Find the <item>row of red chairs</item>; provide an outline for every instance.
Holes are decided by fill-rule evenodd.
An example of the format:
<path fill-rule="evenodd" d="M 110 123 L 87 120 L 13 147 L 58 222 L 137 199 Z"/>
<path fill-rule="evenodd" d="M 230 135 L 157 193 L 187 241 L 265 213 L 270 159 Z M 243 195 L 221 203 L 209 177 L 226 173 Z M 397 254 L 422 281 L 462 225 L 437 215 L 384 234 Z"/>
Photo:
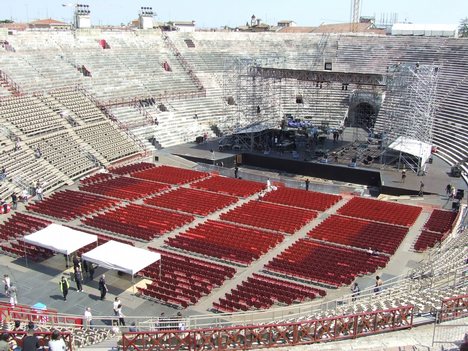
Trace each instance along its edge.
<path fill-rule="evenodd" d="M 444 234 L 425 230 L 422 230 L 422 231 L 414 245 L 414 250 L 418 252 L 421 252 L 426 250 L 426 249 L 434 247 L 437 243 L 442 241 Z"/>
<path fill-rule="evenodd" d="M 332 215 L 308 233 L 308 236 L 315 239 L 366 249 L 370 248 L 375 251 L 393 254 L 399 246 L 406 235 L 408 231 L 407 227 L 398 226 L 358 219 L 356 218 Z"/>
<path fill-rule="evenodd" d="M 89 176 L 80 180 L 80 183 L 84 185 L 98 183 L 103 181 L 108 180 L 114 177 L 114 175 L 110 173 L 96 173 L 96 174 Z"/>
<path fill-rule="evenodd" d="M 98 233 L 94 231 L 92 231 L 86 228 L 79 228 L 80 231 L 85 232 L 91 234 L 97 235 L 98 239 L 98 244 L 101 245 L 111 240 L 123 243 L 128 245 L 135 246 L 135 245 L 133 241 L 127 240 L 117 236 L 107 235 L 102 233 Z M 94 245 L 91 249 L 95 247 L 97 245 L 95 244 L 91 244 Z M 75 229 L 77 228 L 74 228 L 69 226 L 70 228 Z"/>
<path fill-rule="evenodd" d="M 421 212 L 422 208 L 420 207 L 390 202 L 358 197 L 354 197 L 336 212 L 342 215 L 372 220 L 381 222 L 394 224 L 408 227 L 413 225 Z"/>
<path fill-rule="evenodd" d="M 127 177 L 115 177 L 117 178 L 112 178 L 99 183 L 91 184 L 80 186 L 80 190 L 112 197 L 128 200 L 133 200 L 160 192 L 169 188 L 169 185 L 160 183 Z"/>
<path fill-rule="evenodd" d="M 179 168 L 164 165 L 162 166 L 156 167 L 148 169 L 141 171 L 131 173 L 132 177 L 148 180 L 171 184 L 183 184 L 187 183 L 204 178 L 208 177 L 209 173 Z"/>
<path fill-rule="evenodd" d="M 341 196 L 336 195 L 291 188 L 281 187 L 276 190 L 268 193 L 263 197 L 263 201 L 266 201 L 280 204 L 297 207 L 319 211 L 324 211 L 332 206 L 336 203 L 341 200 Z"/>
<path fill-rule="evenodd" d="M 198 182 L 191 184 L 191 187 L 204 190 L 231 195 L 239 197 L 247 197 L 252 195 L 265 189 L 266 185 L 258 182 L 240 179 L 231 178 L 220 176 L 215 176 L 210 178 L 202 180 Z"/>
<path fill-rule="evenodd" d="M 130 204 L 124 207 L 120 207 L 104 213 L 85 219 L 83 223 L 90 226 L 125 235 L 134 238 L 138 238 L 143 240 L 150 241 L 154 238 L 184 225 L 193 221 L 194 217 L 190 215 L 177 213 L 141 205 Z"/>
<path fill-rule="evenodd" d="M 161 262 L 164 266 L 165 262 L 170 262 L 172 266 L 175 270 L 182 269 L 183 272 L 192 275 L 197 275 L 197 270 L 200 275 L 200 279 L 208 275 L 214 279 L 219 279 L 218 285 L 221 285 L 225 278 L 232 278 L 237 271 L 232 267 L 218 264 L 191 257 L 178 254 L 168 251 L 159 249 L 159 248 L 148 247 L 149 250 L 160 253 L 162 258 L 164 258 L 164 262 Z M 209 279 L 211 284 L 213 279 Z"/>
<path fill-rule="evenodd" d="M 30 244 L 24 243 L 24 241 L 12 240 L 9 247 L 5 244 L 2 245 L 2 249 L 16 256 L 21 257 L 27 256 L 27 258 L 36 261 L 41 261 L 49 258 L 53 256 L 54 252 L 50 250 Z"/>
<path fill-rule="evenodd" d="M 316 242 L 305 239 L 301 239 L 284 251 L 278 256 L 274 258 L 266 265 L 266 269 L 287 275 L 338 287 L 344 285 L 349 285 L 358 276 L 373 273 L 380 267 L 384 267 L 390 258 L 385 255 L 374 255 L 363 251 Z"/>
<path fill-rule="evenodd" d="M 62 219 L 67 220 L 72 220 L 78 217 L 86 215 L 102 210 L 102 209 L 117 205 L 120 201 L 96 195 L 77 191 L 66 190 L 64 191 L 55 193 L 41 201 L 27 206 L 27 209 L 35 212 Z"/>
<path fill-rule="evenodd" d="M 289 207 L 276 204 L 258 201 L 253 200 L 241 206 L 231 210 L 221 215 L 220 219 L 236 223 L 240 223 L 262 228 L 293 234 L 295 232 L 312 220 L 317 217 L 317 212 L 308 210 Z"/>
<path fill-rule="evenodd" d="M 237 198 L 231 196 L 181 187 L 175 190 L 170 191 L 145 200 L 144 202 L 149 205 L 157 206 L 202 216 L 206 216 L 211 213 L 230 205 L 237 201 Z"/>
<path fill-rule="evenodd" d="M 187 305 L 195 303 L 203 296 L 209 294 L 214 287 L 218 287 L 223 284 L 225 280 L 233 277 L 235 273 L 235 269 L 233 268 L 203 261 L 189 257 L 155 249 L 149 248 L 150 250 L 161 253 L 161 260 L 142 270 L 139 274 L 152 280 L 151 284 L 147 284 L 146 289 L 139 292 L 150 297 L 153 291 L 162 295 L 158 298 L 170 303 L 163 296 L 170 296 L 179 300 L 184 301 Z M 172 290 L 172 294 L 167 293 Z"/>
<path fill-rule="evenodd" d="M 431 214 L 424 226 L 426 230 L 439 233 L 446 233 L 451 230 L 454 222 L 457 216 L 457 212 L 438 209 L 434 209 Z"/>
<path fill-rule="evenodd" d="M 264 309 L 270 307 L 275 303 L 279 303 L 289 305 L 295 303 L 299 303 L 312 300 L 317 296 L 325 296 L 326 292 L 324 290 L 284 281 L 279 279 L 271 278 L 263 275 L 255 274 L 251 277 L 249 277 L 229 293 L 225 294 L 225 299 L 219 301 L 219 305 L 231 308 L 233 307 L 223 303 L 226 301 L 232 301 L 246 305 L 250 308 Z"/>
<path fill-rule="evenodd" d="M 190 300 L 182 299 L 177 297 L 170 291 L 166 291 L 164 292 L 152 290 L 148 288 L 137 287 L 138 293 L 143 296 L 148 297 L 155 300 L 159 302 L 167 303 L 174 306 L 186 308 L 189 306 Z"/>
<path fill-rule="evenodd" d="M 122 166 L 113 167 L 109 168 L 109 171 L 114 174 L 123 175 L 150 169 L 157 167 L 153 163 L 143 162 L 138 162 L 140 163 L 136 163 Z"/>
<path fill-rule="evenodd" d="M 3 240 L 7 240 L 22 237 L 27 234 L 35 232 L 46 227 L 52 223 L 51 221 L 40 218 L 34 217 L 24 213 L 20 212 L 15 212 L 10 218 L 0 225 L 0 236 Z"/>
<path fill-rule="evenodd" d="M 208 221 L 172 238 L 166 240 L 167 244 L 174 247 L 215 257 L 244 264 L 249 264 L 255 260 L 282 241 L 284 237 L 283 235 L 238 226 L 217 221 L 208 220 Z"/>

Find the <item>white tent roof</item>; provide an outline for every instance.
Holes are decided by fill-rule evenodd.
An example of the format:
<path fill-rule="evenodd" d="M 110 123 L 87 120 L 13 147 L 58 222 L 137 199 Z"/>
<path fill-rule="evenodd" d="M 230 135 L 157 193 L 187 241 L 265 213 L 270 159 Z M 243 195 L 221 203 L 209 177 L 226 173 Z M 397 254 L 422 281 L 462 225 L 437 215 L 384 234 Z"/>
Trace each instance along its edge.
<path fill-rule="evenodd" d="M 421 159 L 421 164 L 424 165 L 431 156 L 432 146 L 429 144 L 419 141 L 405 137 L 399 137 L 393 142 L 389 146 L 391 149 L 412 155 Z"/>
<path fill-rule="evenodd" d="M 92 250 L 83 254 L 82 257 L 85 260 L 106 268 L 121 271 L 132 275 L 155 262 L 161 259 L 161 254 L 143 249 L 134 247 L 130 245 L 114 241 L 111 240 L 104 244 L 99 246 Z"/>
<path fill-rule="evenodd" d="M 25 242 L 49 249 L 61 253 L 68 255 L 85 246 L 97 241 L 97 236 L 92 234 L 86 233 L 53 223 L 47 227 L 24 237 Z"/>

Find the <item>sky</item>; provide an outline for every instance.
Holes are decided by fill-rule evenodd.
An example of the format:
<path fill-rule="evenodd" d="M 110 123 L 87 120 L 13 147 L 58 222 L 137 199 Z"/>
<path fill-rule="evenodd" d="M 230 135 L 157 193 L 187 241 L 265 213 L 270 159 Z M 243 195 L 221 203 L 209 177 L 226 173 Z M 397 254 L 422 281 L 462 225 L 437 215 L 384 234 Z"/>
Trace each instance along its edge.
<path fill-rule="evenodd" d="M 206 28 L 218 28 L 226 25 L 232 27 L 243 25 L 254 15 L 265 23 L 274 24 L 280 20 L 292 20 L 302 26 L 316 26 L 322 23 L 345 23 L 350 21 L 351 5 L 351 0 L 173 0 L 165 1 L 143 0 L 86 0 L 77 2 L 90 5 L 92 25 L 115 25 L 126 24 L 138 17 L 138 13 L 141 6 L 152 7 L 156 14 L 156 21 L 163 22 L 173 20 L 195 20 L 197 27 Z M 384 15 L 388 18 L 396 14 L 399 22 L 405 21 L 415 23 L 440 24 L 452 24 L 459 23 L 462 18 L 468 17 L 468 0 L 361 0 L 361 16 L 375 16 L 378 23 Z M 37 19 L 52 18 L 66 22 L 71 22 L 73 7 L 63 7 L 62 4 L 75 4 L 76 2 L 68 0 L 0 0 L 0 19 L 11 19 L 17 22 L 25 22 Z"/>

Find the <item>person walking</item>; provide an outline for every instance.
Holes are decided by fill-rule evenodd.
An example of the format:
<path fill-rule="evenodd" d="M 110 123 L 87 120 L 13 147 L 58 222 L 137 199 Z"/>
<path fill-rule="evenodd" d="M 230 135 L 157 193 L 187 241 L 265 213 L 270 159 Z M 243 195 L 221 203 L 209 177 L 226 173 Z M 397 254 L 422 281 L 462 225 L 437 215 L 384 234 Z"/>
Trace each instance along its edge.
<path fill-rule="evenodd" d="M 100 299 L 103 300 L 104 300 L 108 290 L 105 279 L 105 275 L 103 274 L 100 279 L 98 285 L 98 286 L 100 293 Z"/>
<path fill-rule="evenodd" d="M 405 183 L 406 175 L 406 169 L 403 169 L 401 175 L 401 179 L 402 183 Z"/>
<path fill-rule="evenodd" d="M 81 270 L 79 266 L 77 267 L 76 267 L 74 275 L 77 289 L 78 292 L 82 292 L 83 291 L 82 284 L 83 279 Z"/>
<path fill-rule="evenodd" d="M 420 181 L 420 185 L 419 194 L 417 194 L 421 197 L 423 197 L 424 193 L 424 185 L 423 181 Z"/>
<path fill-rule="evenodd" d="M 65 276 L 62 276 L 60 281 L 59 282 L 59 286 L 63 296 L 65 302 L 67 297 L 69 288 L 69 282 L 66 278 Z"/>
<path fill-rule="evenodd" d="M 237 180 L 238 176 L 238 172 L 239 170 L 238 166 L 235 166 L 234 171 L 234 176 Z"/>
<path fill-rule="evenodd" d="M 42 201 L 43 199 L 43 190 L 42 186 L 38 186 L 36 189 L 36 193 L 38 201 Z"/>

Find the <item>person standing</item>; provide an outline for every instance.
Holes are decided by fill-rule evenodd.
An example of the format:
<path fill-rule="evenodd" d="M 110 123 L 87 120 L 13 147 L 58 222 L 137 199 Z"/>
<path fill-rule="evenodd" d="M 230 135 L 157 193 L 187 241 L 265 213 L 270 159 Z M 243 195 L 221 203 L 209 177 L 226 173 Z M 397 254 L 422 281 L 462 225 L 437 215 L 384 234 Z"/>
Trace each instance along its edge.
<path fill-rule="evenodd" d="M 234 176 L 237 180 L 238 176 L 238 172 L 239 170 L 238 166 L 235 166 L 234 171 Z"/>
<path fill-rule="evenodd" d="M 40 347 L 38 336 L 34 335 L 34 328 L 29 328 L 27 332 L 27 335 L 23 338 L 23 342 L 22 351 L 35 351 L 39 349 Z"/>
<path fill-rule="evenodd" d="M 38 201 L 42 201 L 43 199 L 43 190 L 42 186 L 38 186 L 36 189 L 36 193 Z"/>
<path fill-rule="evenodd" d="M 65 343 L 58 330 L 54 330 L 51 335 L 51 339 L 48 344 L 49 350 L 50 351 L 66 351 L 67 349 Z"/>
<path fill-rule="evenodd" d="M 421 197 L 423 196 L 424 192 L 424 185 L 423 181 L 420 181 L 420 185 L 419 194 L 417 194 Z"/>
<path fill-rule="evenodd" d="M 103 300 L 104 300 L 108 290 L 105 279 L 105 275 L 103 274 L 100 279 L 98 285 L 98 286 L 100 293 L 100 299 Z"/>
<path fill-rule="evenodd" d="M 401 179 L 402 183 L 405 183 L 406 175 L 406 169 L 403 169 L 401 175 Z"/>
<path fill-rule="evenodd" d="M 351 289 L 352 293 L 352 300 L 353 302 L 356 301 L 358 295 L 359 297 L 360 293 L 360 288 L 357 282 L 355 282 L 352 287 Z"/>
<path fill-rule="evenodd" d="M 447 197 L 450 197 L 452 190 L 452 185 L 450 184 L 449 183 L 446 187 L 446 193 Z"/>
<path fill-rule="evenodd" d="M 120 301 L 119 297 L 115 297 L 115 299 L 113 303 L 113 311 L 115 316 L 118 316 L 118 306 L 121 305 L 121 301 Z"/>
<path fill-rule="evenodd" d="M 14 210 L 18 209 L 17 208 L 18 201 L 18 197 L 16 193 L 16 192 L 13 192 L 12 196 L 11 194 L 12 208 Z"/>
<path fill-rule="evenodd" d="M 11 280 L 8 274 L 4 274 L 3 278 L 4 288 L 5 294 L 7 294 L 9 287 L 10 289 L 11 284 Z"/>
<path fill-rule="evenodd" d="M 11 307 L 15 307 L 18 303 L 17 298 L 17 290 L 15 285 L 13 284 L 12 283 L 7 291 L 7 296 L 9 296 L 9 299 Z"/>
<path fill-rule="evenodd" d="M 376 276 L 375 284 L 374 288 L 374 292 L 379 295 L 382 290 L 383 280 L 379 277 L 381 276 Z"/>
<path fill-rule="evenodd" d="M 69 288 L 69 283 L 65 276 L 62 276 L 60 281 L 59 282 L 59 286 L 63 296 L 65 302 L 67 297 Z"/>
<path fill-rule="evenodd" d="M 94 279 L 95 267 L 93 263 L 91 261 L 88 265 L 89 277 L 91 281 Z"/>
<path fill-rule="evenodd" d="M 93 322 L 93 317 L 91 312 L 91 308 L 90 307 L 86 307 L 84 314 L 84 320 L 86 329 L 87 328 L 92 328 Z"/>
<path fill-rule="evenodd" d="M 117 314 L 119 318 L 119 325 L 121 326 L 125 326 L 125 322 L 124 317 L 125 317 L 122 311 L 122 306 L 120 303 L 117 307 Z"/>
<path fill-rule="evenodd" d="M 310 181 L 308 178 L 305 180 L 305 188 L 307 192 L 309 189 Z"/>
<path fill-rule="evenodd" d="M 78 293 L 83 291 L 82 287 L 82 283 L 83 279 L 81 270 L 79 266 L 77 267 L 76 267 L 74 275 L 77 288 Z"/>

